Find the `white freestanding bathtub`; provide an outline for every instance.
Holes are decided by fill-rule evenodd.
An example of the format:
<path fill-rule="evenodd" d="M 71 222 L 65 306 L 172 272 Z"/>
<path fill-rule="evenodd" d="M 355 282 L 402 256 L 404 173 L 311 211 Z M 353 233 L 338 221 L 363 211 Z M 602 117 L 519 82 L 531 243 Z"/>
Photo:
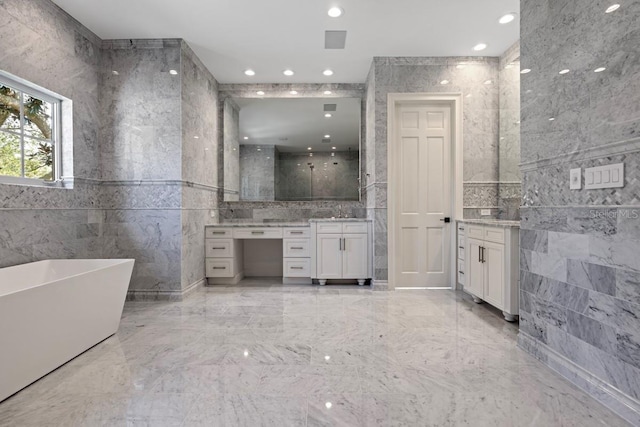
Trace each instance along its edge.
<path fill-rule="evenodd" d="M 134 263 L 133 259 L 97 259 L 93 260 L 47 260 L 0 269 L 0 402 L 118 331 L 119 324 Z"/>

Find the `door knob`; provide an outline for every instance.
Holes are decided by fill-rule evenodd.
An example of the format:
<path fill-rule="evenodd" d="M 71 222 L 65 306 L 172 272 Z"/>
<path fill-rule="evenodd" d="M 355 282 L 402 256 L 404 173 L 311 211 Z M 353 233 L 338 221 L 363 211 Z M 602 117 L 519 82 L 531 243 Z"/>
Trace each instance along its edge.
<path fill-rule="evenodd" d="M 451 222 L 451 218 L 450 217 L 446 217 L 444 218 L 439 220 L 442 221 L 445 223 L 449 223 Z"/>

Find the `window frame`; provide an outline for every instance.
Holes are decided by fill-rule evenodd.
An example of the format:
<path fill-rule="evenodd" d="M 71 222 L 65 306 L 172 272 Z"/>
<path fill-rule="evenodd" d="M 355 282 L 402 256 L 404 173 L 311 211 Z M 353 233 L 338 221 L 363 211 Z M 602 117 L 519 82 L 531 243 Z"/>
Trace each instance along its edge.
<path fill-rule="evenodd" d="M 52 180 L 47 180 L 36 178 L 29 178 L 24 176 L 25 165 L 24 150 L 24 145 L 25 135 L 24 100 L 23 96 L 20 97 L 20 107 L 21 111 L 20 118 L 20 133 L 2 130 L 3 133 L 12 134 L 20 137 L 21 163 L 22 176 L 21 177 L 0 174 L 0 184 L 12 184 L 33 185 L 55 186 L 61 183 L 62 159 L 61 131 L 62 125 L 62 108 L 63 98 L 48 90 L 0 70 L 0 85 L 7 86 L 20 91 L 22 95 L 26 94 L 47 102 L 51 104 L 51 135 L 52 155 L 53 159 L 52 164 Z"/>

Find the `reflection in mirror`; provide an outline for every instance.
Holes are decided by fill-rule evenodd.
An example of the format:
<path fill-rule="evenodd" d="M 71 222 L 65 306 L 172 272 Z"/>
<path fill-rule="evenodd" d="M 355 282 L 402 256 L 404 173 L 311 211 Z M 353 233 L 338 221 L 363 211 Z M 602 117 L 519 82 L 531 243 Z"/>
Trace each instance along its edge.
<path fill-rule="evenodd" d="M 235 98 L 226 100 L 224 106 L 224 164 L 225 201 L 256 201 L 359 200 L 359 160 L 361 100 L 357 98 Z"/>

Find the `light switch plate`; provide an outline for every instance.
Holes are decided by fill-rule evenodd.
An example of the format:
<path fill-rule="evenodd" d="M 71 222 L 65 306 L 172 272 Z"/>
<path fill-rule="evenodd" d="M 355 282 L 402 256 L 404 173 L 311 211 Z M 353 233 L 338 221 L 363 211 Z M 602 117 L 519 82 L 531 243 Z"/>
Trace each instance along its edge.
<path fill-rule="evenodd" d="M 581 168 L 577 168 L 575 169 L 571 169 L 570 172 L 570 189 L 573 190 L 578 190 L 582 188 Z"/>
<path fill-rule="evenodd" d="M 489 209 L 481 209 L 480 213 L 482 217 L 483 216 L 487 216 L 491 215 L 491 210 Z"/>
<path fill-rule="evenodd" d="M 594 189 L 617 188 L 624 187 L 624 163 L 619 163 L 617 164 L 613 164 L 585 169 L 585 189 Z"/>

